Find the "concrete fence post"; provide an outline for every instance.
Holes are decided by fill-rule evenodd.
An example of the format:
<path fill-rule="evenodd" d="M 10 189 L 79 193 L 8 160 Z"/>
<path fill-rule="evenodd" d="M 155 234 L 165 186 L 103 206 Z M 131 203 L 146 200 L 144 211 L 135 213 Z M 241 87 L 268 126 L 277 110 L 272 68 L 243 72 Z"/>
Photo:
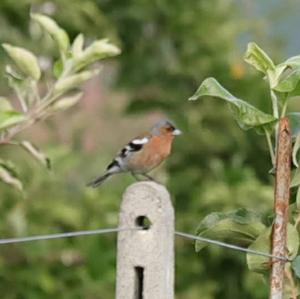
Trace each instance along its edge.
<path fill-rule="evenodd" d="M 169 194 L 165 187 L 159 184 L 152 182 L 139 182 L 129 186 L 123 197 L 119 219 L 119 227 L 143 227 L 143 230 L 122 231 L 118 233 L 117 274 L 116 299 L 174 299 L 174 211 Z"/>

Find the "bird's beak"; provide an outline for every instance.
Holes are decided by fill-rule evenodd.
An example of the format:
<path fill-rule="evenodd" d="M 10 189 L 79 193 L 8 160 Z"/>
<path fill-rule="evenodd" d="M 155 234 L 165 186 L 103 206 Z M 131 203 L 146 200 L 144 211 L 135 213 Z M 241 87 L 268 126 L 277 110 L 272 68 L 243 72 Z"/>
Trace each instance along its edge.
<path fill-rule="evenodd" d="M 179 135 L 183 134 L 181 133 L 183 132 L 178 129 L 175 129 L 172 133 L 174 136 Z"/>

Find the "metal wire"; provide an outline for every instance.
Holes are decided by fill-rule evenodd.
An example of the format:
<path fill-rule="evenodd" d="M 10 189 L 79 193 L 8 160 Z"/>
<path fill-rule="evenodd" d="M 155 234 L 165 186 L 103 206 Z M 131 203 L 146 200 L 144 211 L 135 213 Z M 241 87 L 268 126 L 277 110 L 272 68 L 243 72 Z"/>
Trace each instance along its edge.
<path fill-rule="evenodd" d="M 53 239 L 75 237 L 80 236 L 95 235 L 120 232 L 123 231 L 129 231 L 144 230 L 140 227 L 136 227 L 134 228 L 110 228 L 91 230 L 78 231 L 74 232 L 59 233 L 44 235 L 40 235 L 24 237 L 0 239 L 0 245 L 36 241 Z M 284 261 L 290 261 L 290 259 L 283 257 L 275 256 L 271 254 L 263 252 L 253 250 L 235 245 L 215 240 L 194 235 L 178 231 L 176 231 L 175 235 L 190 239 L 208 243 L 235 250 L 244 252 L 255 255 L 262 256 Z"/>
<path fill-rule="evenodd" d="M 45 240 L 63 238 L 75 237 L 79 236 L 92 235 L 100 234 L 113 233 L 123 231 L 138 230 L 141 228 L 108 228 L 104 229 L 88 230 L 72 232 L 60 233 L 44 235 L 39 235 L 26 237 L 14 238 L 0 239 L 0 245 L 15 243 L 28 242 L 34 241 Z"/>
<path fill-rule="evenodd" d="M 190 239 L 208 243 L 235 250 L 240 251 L 259 256 L 262 256 L 271 258 L 284 261 L 286 262 L 291 260 L 285 257 L 275 256 L 271 254 L 254 250 L 223 242 L 198 236 L 178 231 L 177 232 L 176 230 L 175 235 L 183 237 Z"/>

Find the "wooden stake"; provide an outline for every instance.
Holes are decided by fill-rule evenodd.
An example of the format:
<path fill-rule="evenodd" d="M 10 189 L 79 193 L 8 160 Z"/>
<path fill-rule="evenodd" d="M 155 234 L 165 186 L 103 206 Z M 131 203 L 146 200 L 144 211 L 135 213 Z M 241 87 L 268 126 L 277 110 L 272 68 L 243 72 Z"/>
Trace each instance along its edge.
<path fill-rule="evenodd" d="M 275 195 L 274 209 L 275 211 L 275 220 L 273 225 L 272 238 L 272 256 L 286 256 L 286 251 L 288 214 L 288 210 L 290 193 L 291 160 L 291 153 L 292 143 L 288 118 L 282 118 L 279 122 L 279 128 L 277 149 L 276 164 Z M 272 267 L 270 281 L 270 299 L 283 299 L 284 273 L 285 262 L 277 259 L 272 259 Z"/>

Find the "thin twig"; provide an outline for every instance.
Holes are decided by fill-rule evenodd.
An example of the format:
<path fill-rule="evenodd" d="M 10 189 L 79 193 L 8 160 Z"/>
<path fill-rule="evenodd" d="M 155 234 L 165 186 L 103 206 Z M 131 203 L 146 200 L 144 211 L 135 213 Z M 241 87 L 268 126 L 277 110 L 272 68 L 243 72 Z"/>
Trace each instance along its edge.
<path fill-rule="evenodd" d="M 6 134 L 0 139 L 0 145 L 8 143 L 14 136 L 23 131 L 34 124 L 38 121 L 45 118 L 45 112 L 49 106 L 55 102 L 62 95 L 54 94 L 54 85 L 61 81 L 66 77 L 71 74 L 72 69 L 72 65 L 68 65 L 63 72 L 60 77 L 43 98 L 38 101 L 38 103 L 28 112 L 26 120 L 18 125 L 15 126 L 8 130 Z M 39 99 L 39 96 L 36 84 L 32 89 L 36 88 L 34 96 Z"/>
<path fill-rule="evenodd" d="M 297 299 L 297 287 L 294 280 L 291 270 L 288 268 L 289 269 L 285 269 L 285 276 L 287 279 L 290 285 L 290 289 L 291 293 L 290 295 L 292 296 L 291 299 Z"/>
<path fill-rule="evenodd" d="M 24 100 L 23 96 L 20 91 L 19 88 L 15 87 L 14 86 L 14 90 L 16 94 L 22 110 L 25 113 L 27 113 L 28 109 L 25 99 Z"/>

